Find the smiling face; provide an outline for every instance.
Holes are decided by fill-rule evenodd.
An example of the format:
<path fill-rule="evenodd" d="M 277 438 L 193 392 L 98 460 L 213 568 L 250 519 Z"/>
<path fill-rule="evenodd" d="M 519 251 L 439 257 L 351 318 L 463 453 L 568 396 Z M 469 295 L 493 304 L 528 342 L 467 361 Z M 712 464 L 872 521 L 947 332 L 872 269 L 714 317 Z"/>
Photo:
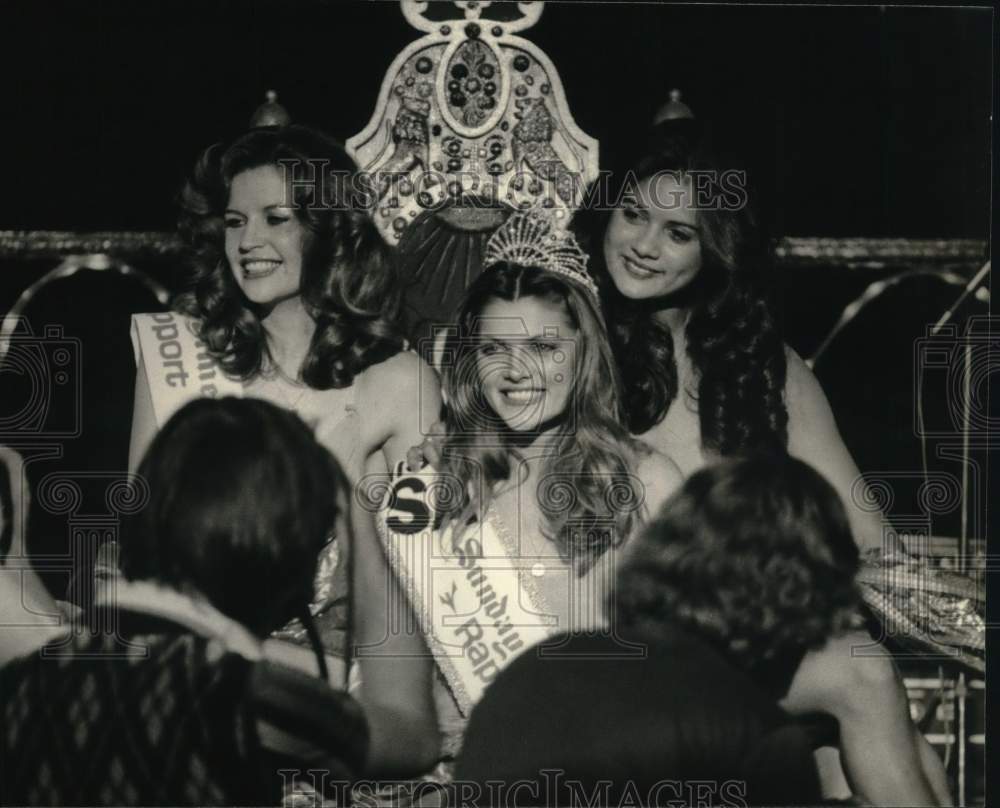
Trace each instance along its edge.
<path fill-rule="evenodd" d="M 289 198 L 284 177 L 276 166 L 267 165 L 249 169 L 238 174 L 232 180 L 229 199 L 224 216 L 225 228 L 225 253 L 236 282 L 249 300 L 260 305 L 273 305 L 299 294 L 304 250 L 306 245 L 307 231 L 288 204 Z"/>
<path fill-rule="evenodd" d="M 690 181 L 665 172 L 640 181 L 632 191 L 627 191 L 620 207 L 613 212 L 606 231 L 603 246 L 606 265 L 610 276 L 621 295 L 631 299 L 646 299 L 666 296 L 684 288 L 696 277 L 702 266 L 702 249 L 700 229 Z"/>
<path fill-rule="evenodd" d="M 540 431 L 557 422 L 565 413 L 575 381 L 579 333 L 569 319 L 564 305 L 536 297 L 523 297 L 515 301 L 493 299 L 482 309 L 478 329 L 477 372 L 486 401 L 510 429 L 519 432 Z"/>

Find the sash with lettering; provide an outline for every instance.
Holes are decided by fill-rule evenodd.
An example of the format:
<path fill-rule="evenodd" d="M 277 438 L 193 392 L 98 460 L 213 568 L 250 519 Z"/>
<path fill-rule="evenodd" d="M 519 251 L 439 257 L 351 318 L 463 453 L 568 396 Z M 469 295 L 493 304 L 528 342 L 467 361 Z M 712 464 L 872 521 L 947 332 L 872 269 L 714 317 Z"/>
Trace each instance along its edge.
<path fill-rule="evenodd" d="M 436 474 L 430 467 L 419 472 L 407 472 L 403 461 L 394 468 L 391 484 L 376 521 L 389 560 L 420 623 L 438 665 L 447 680 L 462 714 L 467 717 L 491 681 L 519 654 L 558 631 L 557 621 L 551 616 L 531 576 L 518 568 L 515 543 L 491 508 L 482 522 L 436 530 L 433 503 Z"/>
<path fill-rule="evenodd" d="M 131 333 L 137 368 L 143 366 L 157 424 L 161 428 L 175 411 L 191 400 L 204 397 L 242 396 L 243 388 L 240 382 L 225 375 L 198 336 L 196 320 L 175 312 L 133 314 Z"/>

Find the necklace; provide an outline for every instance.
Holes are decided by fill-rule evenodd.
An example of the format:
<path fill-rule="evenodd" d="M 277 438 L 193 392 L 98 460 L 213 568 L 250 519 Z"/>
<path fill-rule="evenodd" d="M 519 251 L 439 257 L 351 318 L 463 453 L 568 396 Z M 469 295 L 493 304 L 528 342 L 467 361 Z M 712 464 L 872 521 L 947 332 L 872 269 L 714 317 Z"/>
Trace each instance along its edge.
<path fill-rule="evenodd" d="M 300 403 L 310 389 L 306 384 L 290 377 L 275 363 L 270 370 L 261 374 L 261 378 L 265 381 L 277 392 L 286 408 L 297 413 Z M 286 392 L 286 386 L 300 391 L 293 397 Z"/>

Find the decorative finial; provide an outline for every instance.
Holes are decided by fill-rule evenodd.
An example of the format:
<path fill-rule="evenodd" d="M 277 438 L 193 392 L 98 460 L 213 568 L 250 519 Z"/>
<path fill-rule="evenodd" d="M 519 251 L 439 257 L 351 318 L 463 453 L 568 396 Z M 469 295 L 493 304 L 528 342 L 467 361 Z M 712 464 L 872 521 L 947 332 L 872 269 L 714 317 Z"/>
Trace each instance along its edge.
<path fill-rule="evenodd" d="M 266 101 L 259 106 L 250 120 L 250 128 L 281 127 L 287 125 L 292 121 L 286 109 L 277 102 L 277 93 L 273 90 L 267 90 L 266 95 Z"/>
<path fill-rule="evenodd" d="M 691 109 L 681 99 L 681 91 L 674 87 L 669 94 L 669 101 L 660 108 L 655 115 L 652 124 L 657 125 L 667 120 L 682 119 L 686 118 L 691 119 L 695 117 Z"/>
<path fill-rule="evenodd" d="M 432 4 L 427 0 L 400 0 L 405 19 L 426 35 L 407 45 L 392 64 L 381 85 L 378 104 L 366 128 L 346 141 L 347 152 L 367 175 L 380 177 L 373 220 L 387 242 L 411 248 L 406 237 L 414 223 L 430 213 L 459 230 L 484 232 L 497 226 L 499 215 L 545 198 L 557 216 L 567 221 L 582 202 L 584 188 L 599 177 L 598 142 L 579 129 L 570 112 L 562 84 L 548 56 L 532 43 L 514 34 L 536 23 L 545 4 L 540 0 L 503 4 L 502 13 L 480 14 L 490 4 L 485 0 L 465 0 Z"/>
<path fill-rule="evenodd" d="M 535 207 L 527 210 L 513 212 L 490 238 L 485 249 L 484 268 L 503 262 L 545 270 L 561 275 L 582 286 L 598 302 L 599 294 L 597 286 L 587 269 L 588 257 L 568 230 L 560 228 L 542 208 Z"/>

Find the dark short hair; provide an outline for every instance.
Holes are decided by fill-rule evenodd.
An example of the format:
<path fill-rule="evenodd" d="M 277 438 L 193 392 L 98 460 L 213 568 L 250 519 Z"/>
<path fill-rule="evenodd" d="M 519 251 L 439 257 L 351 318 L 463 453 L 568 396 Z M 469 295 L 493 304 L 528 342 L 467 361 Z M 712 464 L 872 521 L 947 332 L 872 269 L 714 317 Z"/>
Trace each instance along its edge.
<path fill-rule="evenodd" d="M 309 429 L 297 416 L 261 400 L 226 398 L 194 400 L 177 412 L 156 435 L 138 470 L 149 489 L 149 501 L 127 526 L 122 549 L 122 566 L 127 578 L 154 580 L 182 590 L 194 589 L 207 597 L 218 609 L 262 635 L 286 623 L 311 601 L 319 554 L 331 535 L 341 503 L 345 501 L 345 478 L 333 457 L 317 442 Z"/>
<path fill-rule="evenodd" d="M 625 554 L 612 596 L 617 624 L 651 630 L 671 623 L 691 630 L 717 644 L 739 667 L 759 674 L 806 650 L 821 646 L 831 635 L 848 627 L 861 601 L 854 583 L 859 555 L 842 502 L 830 484 L 805 462 L 778 453 L 729 459 L 694 473 L 637 537 Z"/>

